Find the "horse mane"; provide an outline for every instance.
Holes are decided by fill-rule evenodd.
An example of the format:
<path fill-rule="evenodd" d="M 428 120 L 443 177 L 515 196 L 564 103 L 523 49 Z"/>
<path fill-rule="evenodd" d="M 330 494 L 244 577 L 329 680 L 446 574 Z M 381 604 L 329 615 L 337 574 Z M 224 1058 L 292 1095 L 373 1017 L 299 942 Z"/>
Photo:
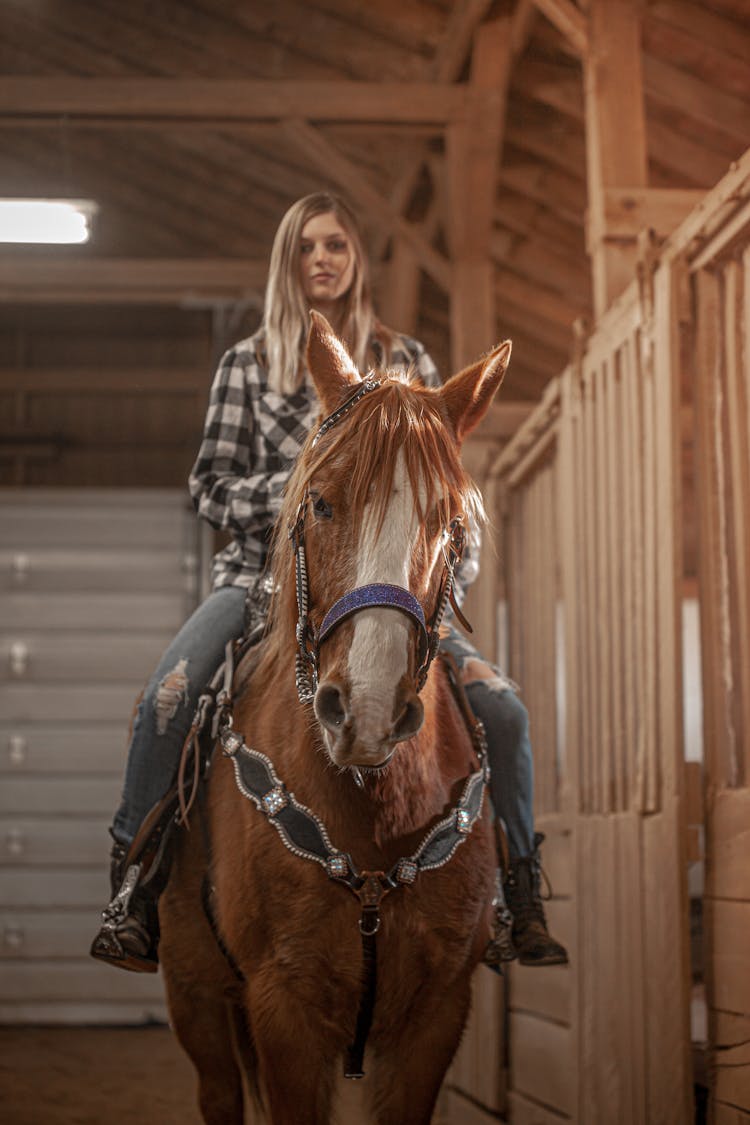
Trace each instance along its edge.
<path fill-rule="evenodd" d="M 294 590 L 294 547 L 288 535 L 305 492 L 324 470 L 346 474 L 347 501 L 354 520 L 356 536 L 368 500 L 376 503 L 375 515 L 380 527 L 385 516 L 399 451 L 404 450 L 418 518 L 424 529 L 429 513 L 436 508 L 442 527 L 460 513 L 475 525 L 486 519 L 479 491 L 462 466 L 453 430 L 443 412 L 439 391 L 399 373 L 380 373 L 381 386 L 366 396 L 314 446 L 315 429 L 308 437 L 288 481 L 272 541 L 269 564 L 278 589 L 273 601 L 258 674 L 264 676 L 293 643 L 297 612 Z"/>

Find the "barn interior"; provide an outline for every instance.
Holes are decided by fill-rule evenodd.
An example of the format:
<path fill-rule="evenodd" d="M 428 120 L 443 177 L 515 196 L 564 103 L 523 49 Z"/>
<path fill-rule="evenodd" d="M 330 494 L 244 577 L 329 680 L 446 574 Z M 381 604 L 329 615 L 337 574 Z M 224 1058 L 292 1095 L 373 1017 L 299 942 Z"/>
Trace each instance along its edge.
<path fill-rule="evenodd" d="M 0 597 L 2 793 L 0 1021 L 8 1027 L 130 1025 L 166 1018 L 159 984 L 109 973 L 85 956 L 105 884 L 106 830 L 119 787 L 127 716 L 149 666 L 205 587 L 213 536 L 195 523 L 185 490 L 218 357 L 260 323 L 270 247 L 280 218 L 295 199 L 326 187 L 345 195 L 363 221 L 381 319 L 422 341 L 446 377 L 504 338 L 513 339 L 513 359 L 497 402 L 466 450 L 467 463 L 484 489 L 496 530 L 471 602 L 479 640 L 528 691 L 540 730 L 538 810 L 553 893 L 548 912 L 574 952 L 571 967 L 478 975 L 472 1021 L 438 1110 L 445 1125 L 688 1122 L 709 1111 L 716 1125 L 750 1124 L 750 955 L 739 937 L 750 925 L 750 885 L 745 861 L 750 766 L 748 532 L 743 516 L 750 501 L 750 11 L 747 0 L 566 0 L 130 0 L 6 0 L 0 13 L 0 181 L 3 197 L 90 200 L 96 205 L 85 245 L 0 245 Z M 593 442 L 616 449 L 633 471 L 670 451 L 639 566 L 645 595 L 632 611 L 671 622 L 651 645 L 653 683 L 641 684 L 653 711 L 653 756 L 632 761 L 639 785 L 598 801 L 595 758 L 617 722 L 629 733 L 625 711 L 647 706 L 626 678 L 641 656 L 637 644 L 618 655 L 615 619 L 604 611 L 629 560 L 619 554 L 611 497 L 601 488 L 580 524 L 565 482 L 595 479 L 598 460 L 580 462 L 581 477 L 554 476 L 547 504 L 526 510 L 516 499 L 532 468 L 564 456 L 570 387 L 595 383 L 594 360 L 636 304 L 644 386 L 647 338 L 654 343 L 654 430 L 638 430 L 632 455 L 620 441 L 618 398 L 591 421 Z M 577 697 L 593 709 L 583 725 L 593 790 L 573 771 L 575 634 L 547 629 L 568 596 L 564 527 L 567 518 L 586 536 L 607 538 L 611 570 L 586 630 L 615 637 L 605 680 L 593 657 Z M 586 930 L 587 871 L 610 846 L 602 833 L 631 815 L 645 831 L 670 809 L 659 845 L 635 834 L 611 846 L 624 890 L 595 892 L 602 932 Z M 661 272 L 669 263 L 674 332 L 662 327 Z M 547 517 L 562 525 L 551 571 L 542 565 Z M 628 883 L 630 865 L 649 861 L 665 881 Z M 592 596 L 593 554 L 576 587 L 576 605 Z M 659 405 L 668 345 L 671 398 Z M 536 635 L 533 627 L 542 585 L 549 603 Z M 639 904 L 631 919 L 619 913 L 631 890 Z M 626 1012 L 609 1039 L 607 1010 Z M 521 588 L 523 571 L 538 577 L 536 589 Z M 533 631 L 514 621 L 521 604 Z M 603 822 L 589 836 L 584 813 Z M 630 1004 L 633 971 L 642 1000 Z M 670 698 L 670 724 L 658 708 Z"/>

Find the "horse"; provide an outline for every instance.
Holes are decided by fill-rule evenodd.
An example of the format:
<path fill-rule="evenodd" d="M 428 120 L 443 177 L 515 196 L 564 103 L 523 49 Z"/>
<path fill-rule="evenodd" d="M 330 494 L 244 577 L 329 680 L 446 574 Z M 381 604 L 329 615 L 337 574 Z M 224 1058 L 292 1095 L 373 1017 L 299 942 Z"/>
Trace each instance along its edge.
<path fill-rule="evenodd" d="M 170 880 L 160 904 L 161 958 L 171 1025 L 197 1071 L 200 1107 L 205 1125 L 241 1125 L 247 1103 L 273 1125 L 328 1125 L 342 1062 L 349 1078 L 366 1073 L 371 1115 L 378 1124 L 427 1125 L 468 1015 L 471 976 L 489 939 L 495 851 L 481 733 L 451 689 L 449 670 L 434 657 L 466 521 L 481 518 L 481 498 L 459 462 L 462 440 L 483 418 L 504 375 L 510 352 L 508 341 L 437 389 L 388 373 L 363 377 L 324 318 L 312 312 L 306 357 L 325 419 L 308 439 L 290 478 L 272 550 L 275 591 L 265 636 L 237 668 L 231 705 L 226 703 L 201 805 L 204 828 L 180 833 Z"/>

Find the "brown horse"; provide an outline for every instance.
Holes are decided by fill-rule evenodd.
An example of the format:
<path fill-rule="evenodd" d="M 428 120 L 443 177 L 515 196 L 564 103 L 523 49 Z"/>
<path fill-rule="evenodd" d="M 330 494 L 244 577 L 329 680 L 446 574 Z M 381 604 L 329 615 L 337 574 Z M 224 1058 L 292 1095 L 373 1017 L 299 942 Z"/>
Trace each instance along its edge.
<path fill-rule="evenodd" d="M 290 481 L 274 547 L 273 566 L 278 588 L 267 633 L 243 670 L 208 778 L 203 827 L 180 835 L 172 878 L 161 904 L 161 956 L 173 1028 L 198 1071 L 200 1108 L 207 1125 L 238 1125 L 244 1120 L 243 1075 L 255 1106 L 275 1125 L 327 1125 L 343 1059 L 350 1076 L 360 1076 L 364 1044 L 373 1119 L 381 1125 L 422 1125 L 430 1121 L 441 1081 L 459 1042 L 470 1002 L 470 978 L 487 942 L 495 857 L 480 738 L 472 737 L 440 659 L 426 677 L 460 545 L 461 518 L 479 519 L 481 500 L 460 465 L 460 442 L 484 415 L 508 365 L 509 342 L 435 390 L 395 375 L 363 380 L 323 317 L 313 314 L 308 349 L 309 367 L 326 419 L 306 444 Z"/>

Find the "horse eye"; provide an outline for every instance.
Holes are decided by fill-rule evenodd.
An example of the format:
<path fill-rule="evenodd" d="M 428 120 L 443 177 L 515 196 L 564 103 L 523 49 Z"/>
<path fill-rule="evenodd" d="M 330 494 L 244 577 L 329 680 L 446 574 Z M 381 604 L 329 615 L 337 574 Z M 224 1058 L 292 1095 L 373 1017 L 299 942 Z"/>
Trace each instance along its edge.
<path fill-rule="evenodd" d="M 332 518 L 333 512 L 331 507 L 322 496 L 318 496 L 313 503 L 313 510 L 316 516 L 321 518 L 330 519 Z"/>

